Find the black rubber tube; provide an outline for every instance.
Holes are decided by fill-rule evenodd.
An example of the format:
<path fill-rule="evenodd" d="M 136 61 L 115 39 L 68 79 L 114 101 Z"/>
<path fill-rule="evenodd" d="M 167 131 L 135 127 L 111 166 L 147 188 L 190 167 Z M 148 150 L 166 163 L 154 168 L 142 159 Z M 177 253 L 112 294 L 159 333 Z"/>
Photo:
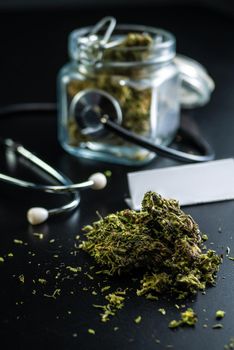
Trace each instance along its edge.
<path fill-rule="evenodd" d="M 147 149 L 155 153 L 160 156 L 174 159 L 180 161 L 191 163 L 201 162 L 205 162 L 213 160 L 215 156 L 210 146 L 204 139 L 193 134 L 183 129 L 179 130 L 180 135 L 194 145 L 201 155 L 197 155 L 184 152 L 174 149 L 173 148 L 155 144 L 145 138 L 138 135 L 132 132 L 109 120 L 108 117 L 102 117 L 101 122 L 108 130 L 128 141 Z"/>

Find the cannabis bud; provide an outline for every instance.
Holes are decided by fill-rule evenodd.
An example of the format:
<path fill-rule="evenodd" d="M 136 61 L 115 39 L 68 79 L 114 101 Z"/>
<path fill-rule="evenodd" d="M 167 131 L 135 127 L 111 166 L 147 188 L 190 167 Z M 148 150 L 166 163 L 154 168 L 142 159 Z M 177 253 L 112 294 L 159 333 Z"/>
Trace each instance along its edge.
<path fill-rule="evenodd" d="M 196 294 L 198 290 L 204 290 L 207 285 L 213 285 L 222 259 L 212 250 L 205 251 L 203 246 L 199 228 L 191 216 L 184 213 L 176 200 L 168 200 L 153 192 L 147 192 L 142 202 L 142 209 L 138 212 L 127 209 L 111 214 L 84 228 L 86 232 L 86 240 L 81 243 L 80 248 L 89 253 L 99 265 L 103 266 L 110 275 L 129 273 L 139 268 L 143 273 L 137 295 L 144 295 L 148 298 L 154 298 L 165 292 L 172 294 L 181 299 L 186 297 L 190 294 Z"/>

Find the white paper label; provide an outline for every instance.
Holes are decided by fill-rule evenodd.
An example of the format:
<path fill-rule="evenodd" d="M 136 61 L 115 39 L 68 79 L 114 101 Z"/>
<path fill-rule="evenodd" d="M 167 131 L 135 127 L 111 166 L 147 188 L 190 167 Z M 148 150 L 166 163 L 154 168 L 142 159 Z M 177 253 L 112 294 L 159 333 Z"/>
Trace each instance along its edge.
<path fill-rule="evenodd" d="M 128 173 L 128 179 L 129 189 L 131 198 L 127 200 L 128 206 L 139 211 L 144 194 L 148 191 L 154 191 L 166 198 L 172 198 L 178 200 L 181 206 L 228 200 L 234 199 L 234 159 L 224 159 L 203 163 L 191 164 L 151 170 Z"/>

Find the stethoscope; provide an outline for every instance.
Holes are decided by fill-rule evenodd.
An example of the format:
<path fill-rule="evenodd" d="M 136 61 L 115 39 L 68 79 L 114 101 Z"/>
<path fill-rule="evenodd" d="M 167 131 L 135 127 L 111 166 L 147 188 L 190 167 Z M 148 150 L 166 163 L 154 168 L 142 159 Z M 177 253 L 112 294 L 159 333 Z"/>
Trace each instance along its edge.
<path fill-rule="evenodd" d="M 187 153 L 164 146 L 155 144 L 151 141 L 137 135 L 120 126 L 122 118 L 117 102 L 112 96 L 104 92 L 97 90 L 89 90 L 81 92 L 71 104 L 71 113 L 74 113 L 77 123 L 84 134 L 89 134 L 93 137 L 101 137 L 107 132 L 111 132 L 118 135 L 126 140 L 143 147 L 161 156 L 167 157 L 181 161 L 190 162 L 205 162 L 214 159 L 214 154 L 210 146 L 205 140 L 186 131 L 180 130 L 180 133 L 190 141 L 203 155 L 198 155 Z M 52 167 L 44 161 L 20 144 L 8 138 L 6 139 L 0 139 L 0 144 L 4 146 L 8 151 L 12 152 L 25 159 L 32 165 L 43 171 L 56 181 L 59 185 L 43 185 L 23 180 L 0 173 L 0 180 L 15 186 L 48 193 L 61 194 L 68 194 L 70 198 L 69 202 L 61 207 L 50 209 L 39 207 L 30 208 L 27 212 L 27 219 L 30 224 L 35 225 L 41 224 L 51 217 L 64 213 L 72 211 L 77 208 L 80 202 L 79 190 L 91 188 L 95 190 L 103 189 L 107 183 L 107 179 L 103 173 L 96 173 L 90 176 L 88 180 L 80 183 L 74 183 L 66 176 Z M 18 113 L 37 112 L 55 112 L 57 109 L 56 104 L 48 103 L 31 103 L 8 106 L 0 109 L 0 117 Z M 95 108 L 97 103 L 100 108 Z M 109 117 L 110 110 L 112 114 Z"/>
<path fill-rule="evenodd" d="M 10 176 L 6 174 L 0 173 L 0 181 L 19 187 L 48 193 L 61 194 L 65 194 L 69 195 L 70 199 L 68 203 L 58 208 L 48 209 L 41 207 L 32 207 L 27 212 L 27 219 L 30 224 L 35 225 L 41 224 L 51 217 L 75 210 L 78 206 L 80 202 L 80 198 L 79 191 L 85 189 L 101 190 L 106 186 L 107 182 L 106 176 L 102 173 L 98 172 L 91 175 L 88 180 L 80 183 L 74 183 L 66 176 L 61 172 L 58 171 L 20 144 L 21 143 L 16 142 L 9 138 L 0 138 L 0 144 L 9 152 L 13 152 L 28 162 L 28 165 L 35 167 L 48 175 L 58 183 L 58 185 L 43 185 L 27 181 Z M 55 112 L 57 109 L 55 103 L 27 103 L 25 104 L 20 104 L 12 105 L 0 108 L 0 117 L 4 117 L 21 113 L 36 112 Z"/>

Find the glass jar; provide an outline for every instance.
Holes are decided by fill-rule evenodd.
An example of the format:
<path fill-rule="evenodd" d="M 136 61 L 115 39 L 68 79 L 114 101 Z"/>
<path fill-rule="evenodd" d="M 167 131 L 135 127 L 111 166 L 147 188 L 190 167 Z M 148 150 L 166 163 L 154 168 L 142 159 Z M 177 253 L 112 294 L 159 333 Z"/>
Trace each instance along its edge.
<path fill-rule="evenodd" d="M 61 69 L 58 78 L 58 90 L 59 112 L 58 135 L 60 143 L 65 150 L 78 157 L 85 157 L 117 163 L 132 165 L 144 164 L 154 158 L 155 154 L 140 147 L 125 141 L 112 133 L 106 132 L 92 118 L 93 113 L 105 114 L 108 107 L 109 116 L 113 118 L 124 127 L 139 135 L 147 138 L 156 144 L 167 145 L 172 141 L 178 129 L 180 122 L 180 76 L 178 66 L 174 63 L 175 51 L 175 38 L 170 32 L 150 27 L 131 25 L 117 25 L 104 49 L 94 45 L 98 37 L 92 34 L 92 28 L 88 27 L 73 31 L 69 38 L 69 53 L 71 61 Z M 101 106 L 100 98 L 97 102 L 91 101 L 94 92 L 106 100 L 105 107 Z M 82 128 L 81 124 L 89 119 L 89 127 Z M 81 110 L 79 104 L 83 97 L 84 102 Z"/>

